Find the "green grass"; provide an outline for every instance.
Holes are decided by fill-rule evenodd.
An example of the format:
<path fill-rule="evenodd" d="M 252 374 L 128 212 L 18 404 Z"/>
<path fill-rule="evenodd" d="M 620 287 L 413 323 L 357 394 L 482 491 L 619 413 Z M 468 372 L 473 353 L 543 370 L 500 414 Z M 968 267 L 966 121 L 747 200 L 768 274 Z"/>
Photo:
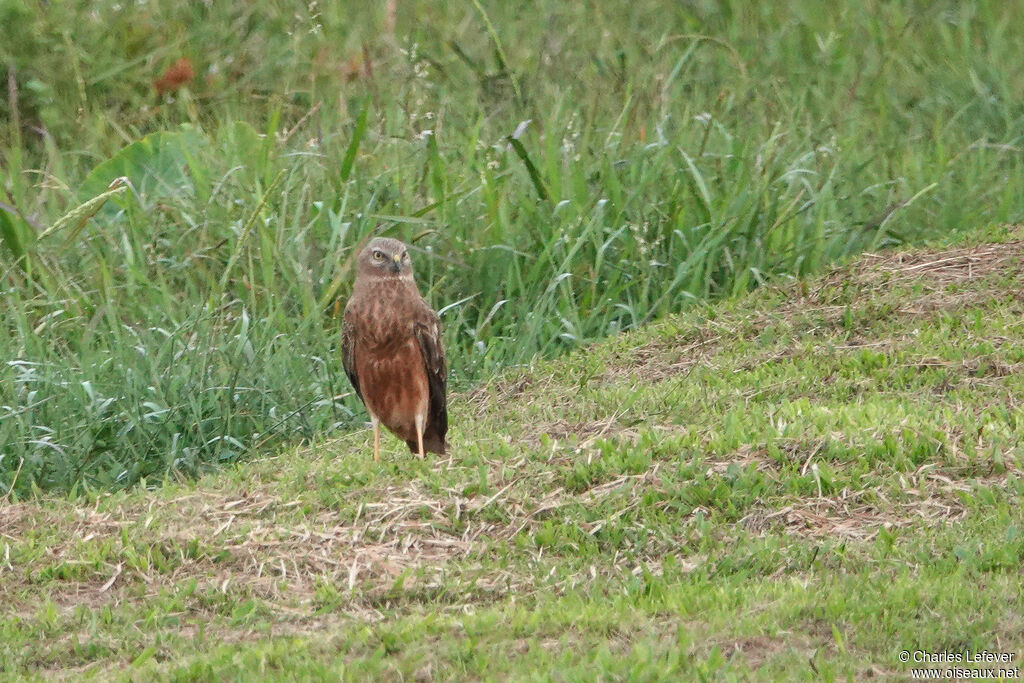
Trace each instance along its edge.
<path fill-rule="evenodd" d="M 952 246 L 866 257 L 838 271 L 691 310 L 531 368 L 511 370 L 452 401 L 452 458 L 416 460 L 392 437 L 375 464 L 366 430 L 288 450 L 193 480 L 69 498 L 56 495 L 6 505 L 0 523 L 0 673 L 16 679 L 68 677 L 102 680 L 814 680 L 907 680 L 912 665 L 899 660 L 900 651 L 992 651 L 1024 656 L 1019 571 L 1024 555 L 1022 499 L 1024 321 L 1021 228 L 993 228 Z"/>
<path fill-rule="evenodd" d="M 418 281 L 442 316 L 456 387 L 467 387 L 507 367 L 553 356 L 714 298 L 737 294 L 780 275 L 802 276 L 852 254 L 1019 218 L 1024 192 L 1021 146 L 1024 75 L 1014 29 L 1024 17 L 1015 3 L 798 2 L 779 7 L 746 3 L 561 3 L 397 3 L 392 22 L 386 3 L 253 6 L 224 3 L 44 3 L 0 0 L 0 62 L 7 70 L 8 97 L 0 99 L 0 492 L 112 490 L 206 470 L 359 423 L 363 415 L 341 372 L 335 307 L 349 292 L 353 249 L 368 235 L 382 232 L 414 242 Z M 152 83 L 181 56 L 192 60 L 197 77 L 178 91 L 158 97 Z"/>

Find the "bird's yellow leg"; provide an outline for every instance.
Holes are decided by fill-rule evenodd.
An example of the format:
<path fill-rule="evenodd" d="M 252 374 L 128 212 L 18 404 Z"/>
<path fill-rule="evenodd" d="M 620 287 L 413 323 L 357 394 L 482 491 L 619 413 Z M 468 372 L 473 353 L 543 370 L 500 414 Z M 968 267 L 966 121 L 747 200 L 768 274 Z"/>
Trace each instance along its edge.
<path fill-rule="evenodd" d="M 418 456 L 421 460 L 425 458 L 425 454 L 423 444 L 423 435 L 425 418 L 421 415 L 417 415 L 415 421 L 417 434 L 418 452 Z"/>
<path fill-rule="evenodd" d="M 379 419 L 375 416 L 371 414 L 371 418 L 374 440 L 374 460 L 375 462 L 379 461 L 379 450 L 380 432 Z"/>

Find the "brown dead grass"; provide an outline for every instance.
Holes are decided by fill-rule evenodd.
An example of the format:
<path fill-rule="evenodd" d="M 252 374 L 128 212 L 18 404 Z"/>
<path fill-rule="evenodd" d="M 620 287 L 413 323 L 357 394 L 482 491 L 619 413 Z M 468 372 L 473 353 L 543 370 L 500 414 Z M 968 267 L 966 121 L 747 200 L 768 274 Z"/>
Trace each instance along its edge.
<path fill-rule="evenodd" d="M 918 250 L 888 254 L 864 254 L 858 262 L 860 266 L 854 271 L 859 273 L 862 282 L 877 281 L 876 271 L 895 275 L 897 282 L 925 277 L 936 284 L 945 285 L 972 281 L 1010 270 L 1019 271 L 1021 257 L 1024 253 L 1024 241 L 1020 240 L 961 248 L 938 250 Z"/>
<path fill-rule="evenodd" d="M 349 597 L 345 611 L 372 619 L 399 577 L 403 577 L 403 597 L 443 588 L 453 573 L 471 576 L 475 592 L 464 595 L 464 602 L 488 602 L 512 589 L 518 596 L 529 594 L 530 577 L 494 570 L 482 575 L 479 560 L 493 541 L 507 541 L 537 526 L 566 506 L 595 506 L 610 494 L 624 494 L 625 505 L 606 519 L 581 523 L 591 535 L 639 505 L 641 493 L 660 482 L 657 463 L 649 472 L 619 477 L 581 492 L 568 492 L 559 487 L 537 497 L 538 478 L 495 481 L 492 495 L 465 497 L 456 489 L 431 494 L 417 481 L 352 494 L 371 499 L 343 522 L 333 510 L 320 508 L 306 515 L 297 510 L 302 505 L 256 489 L 233 497 L 220 492 L 196 492 L 173 499 L 121 505 L 106 511 L 60 503 L 52 509 L 34 502 L 7 505 L 0 526 L 0 534 L 13 542 L 41 528 L 53 539 L 42 562 L 29 567 L 15 565 L 0 568 L 0 579 L 7 596 L 31 594 L 46 570 L 61 564 L 87 561 L 99 543 L 110 545 L 100 565 L 74 581 L 48 582 L 47 594 L 59 607 L 98 606 L 125 601 L 143 602 L 167 587 L 195 578 L 199 590 L 259 597 L 282 609 L 294 609 L 308 615 L 320 586 L 329 585 Z M 161 570 L 136 558 L 159 552 L 169 569 Z M 33 605 L 15 606 L 9 608 L 32 609 Z"/>
<path fill-rule="evenodd" d="M 912 283 L 921 290 L 900 306 L 887 312 L 888 316 L 918 316 L 985 302 L 993 297 L 993 289 L 982 285 L 988 278 L 1010 276 L 1019 280 L 1024 291 L 1024 240 L 943 250 L 923 250 L 865 255 L 854 263 L 818 280 L 809 287 L 804 283 L 789 284 L 778 290 L 787 300 L 781 305 L 751 317 L 727 313 L 697 329 L 687 331 L 676 337 L 656 340 L 634 348 L 613 358 L 601 379 L 609 382 L 628 377 L 654 382 L 689 372 L 699 366 L 711 366 L 726 342 L 754 337 L 767 327 L 781 323 L 791 325 L 796 318 L 816 318 L 818 327 L 804 332 L 822 332 L 834 330 L 840 325 L 849 307 L 847 303 L 836 303 L 836 297 L 844 288 L 867 294 L 894 290 Z M 848 345 L 850 349 L 893 344 L 894 340 L 877 340 L 855 335 Z"/>
<path fill-rule="evenodd" d="M 827 322 L 835 326 L 846 312 L 848 304 L 834 305 L 836 296 L 844 288 L 867 294 L 905 289 L 912 283 L 915 291 L 900 299 L 900 305 L 887 313 L 891 316 L 912 317 L 946 311 L 990 301 L 994 294 L 1003 294 L 1005 287 L 992 288 L 986 285 L 991 279 L 1009 276 L 1024 282 L 1021 259 L 1024 241 L 1009 242 L 941 250 L 919 250 L 879 254 L 866 253 L 854 263 L 817 281 L 813 287 L 804 292 L 803 285 L 793 285 L 789 290 L 798 295 L 780 310 L 785 320 L 812 312 L 823 316 Z M 857 305 L 856 295 L 851 305 Z"/>
<path fill-rule="evenodd" d="M 644 344 L 614 357 L 600 378 L 603 382 L 613 382 L 625 377 L 642 377 L 645 381 L 656 382 L 679 375 L 686 375 L 697 366 L 709 362 L 720 349 L 725 335 L 700 331 L 696 339 L 679 339 L 677 343 L 660 340 Z"/>
<path fill-rule="evenodd" d="M 752 669 L 756 670 L 772 659 L 788 651 L 797 650 L 806 655 L 812 655 L 816 648 L 807 643 L 801 643 L 800 648 L 792 638 L 773 637 L 762 635 L 736 638 L 714 643 L 726 658 L 737 657 Z M 828 641 L 822 641 L 818 646 L 824 645 Z"/>
<path fill-rule="evenodd" d="M 918 471 L 919 486 L 906 485 L 903 500 L 892 500 L 881 487 L 872 487 L 857 491 L 844 491 L 837 495 L 796 499 L 782 508 L 760 508 L 739 521 L 744 527 L 763 536 L 780 532 L 818 538 L 839 538 L 855 541 L 869 541 L 875 538 L 882 529 L 895 529 L 923 525 L 928 526 L 951 525 L 961 521 L 967 516 L 967 510 L 957 493 L 972 491 L 972 486 L 940 474 L 926 472 L 927 465 Z M 1005 476 L 976 482 L 999 486 L 1005 484 Z"/>
<path fill-rule="evenodd" d="M 609 438 L 632 441 L 639 437 L 639 431 L 618 422 L 616 418 L 621 416 L 611 415 L 606 418 L 595 420 L 575 422 L 569 422 L 565 420 L 557 420 L 537 425 L 534 431 L 526 437 L 527 442 L 535 445 L 540 442 L 539 435 L 546 435 L 551 439 L 557 441 L 574 441 L 579 449 L 588 448 L 600 439 Z"/>
<path fill-rule="evenodd" d="M 260 490 L 233 497 L 206 492 L 141 505 L 125 505 L 104 513 L 88 507 L 52 511 L 32 502 L 6 506 L 0 526 L 1 536 L 14 541 L 41 527 L 58 540 L 46 550 L 49 567 L 89 557 L 91 544 L 113 542 L 112 559 L 83 581 L 63 585 L 53 597 L 66 604 L 100 604 L 124 597 L 120 587 L 141 584 L 146 591 L 189 578 L 200 579 L 200 585 L 225 591 L 238 585 L 253 594 L 294 604 L 309 604 L 319 584 L 327 582 L 368 598 L 390 586 L 403 571 L 423 569 L 435 574 L 453 559 L 464 557 L 480 529 L 468 529 L 460 535 L 443 531 L 439 522 L 445 515 L 446 501 L 426 496 L 417 482 L 381 491 L 380 503 L 365 504 L 354 520 L 340 523 L 335 512 L 323 508 L 310 515 L 282 514 L 299 505 Z M 0 568 L 5 588 L 13 592 L 38 580 L 43 567 L 7 567 Z M 158 551 L 173 569 L 162 572 L 133 558 Z M 198 552 L 188 549 L 198 541 Z"/>
<path fill-rule="evenodd" d="M 54 541 L 46 550 L 46 561 L 32 567 L 0 566 L 5 594 L 28 592 L 48 568 L 89 558 L 96 543 L 113 544 L 101 565 L 80 580 L 62 582 L 49 595 L 60 606 L 90 605 L 94 607 L 124 600 L 142 600 L 167 586 L 196 578 L 200 590 L 238 591 L 306 612 L 315 603 L 318 586 L 329 585 L 350 596 L 349 611 L 371 615 L 403 573 L 403 592 L 430 591 L 444 586 L 447 573 L 458 563 L 460 572 L 475 574 L 479 566 L 475 559 L 493 540 L 507 540 L 539 523 L 549 514 L 567 505 L 592 505 L 621 487 L 640 488 L 657 476 L 657 467 L 649 474 L 620 478 L 580 493 L 568 493 L 559 488 L 536 500 L 537 479 L 495 482 L 495 494 L 467 498 L 455 489 L 432 495 L 417 481 L 352 494 L 373 501 L 360 504 L 354 517 L 342 521 L 334 510 L 319 508 L 306 515 L 298 511 L 301 501 L 285 501 L 268 492 L 256 490 L 233 496 L 212 492 L 196 492 L 173 499 L 123 505 L 107 511 L 64 504 L 51 509 L 37 503 L 6 505 L 0 526 L 0 537 L 15 541 L 43 528 Z M 465 595 L 468 602 L 488 601 L 526 581 L 523 577 L 497 573 L 492 576 L 474 576 L 475 595 Z M 132 558 L 159 552 L 171 568 L 163 571 Z M 591 532 L 596 533 L 604 524 L 596 523 Z M 482 514 L 493 508 L 501 514 Z"/>

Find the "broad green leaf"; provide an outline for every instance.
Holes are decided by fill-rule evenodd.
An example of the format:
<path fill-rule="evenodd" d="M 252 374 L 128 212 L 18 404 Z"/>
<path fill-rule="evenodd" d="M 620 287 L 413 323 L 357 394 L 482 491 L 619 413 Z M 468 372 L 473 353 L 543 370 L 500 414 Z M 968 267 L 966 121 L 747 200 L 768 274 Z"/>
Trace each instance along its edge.
<path fill-rule="evenodd" d="M 188 170 L 189 160 L 205 143 L 199 131 L 192 126 L 184 125 L 177 131 L 162 131 L 151 134 L 124 147 L 109 159 L 101 163 L 89 173 L 79 188 L 77 196 L 83 202 L 103 194 L 115 179 L 124 177 L 134 190 L 133 194 L 144 206 L 150 204 L 156 197 L 177 195 L 183 193 L 192 194 L 193 182 Z"/>

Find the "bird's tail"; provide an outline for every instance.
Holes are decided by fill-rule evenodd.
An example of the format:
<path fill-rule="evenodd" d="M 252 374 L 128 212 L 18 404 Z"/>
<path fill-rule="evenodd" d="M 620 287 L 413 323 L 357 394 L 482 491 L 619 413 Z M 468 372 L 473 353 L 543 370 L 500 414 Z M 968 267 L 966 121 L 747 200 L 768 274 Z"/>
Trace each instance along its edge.
<path fill-rule="evenodd" d="M 441 455 L 445 455 L 447 446 L 445 440 L 432 430 L 429 430 L 424 433 L 423 440 L 424 451 Z M 406 443 L 412 453 L 418 454 L 418 446 L 417 442 L 414 438 L 413 440 L 407 440 Z"/>

